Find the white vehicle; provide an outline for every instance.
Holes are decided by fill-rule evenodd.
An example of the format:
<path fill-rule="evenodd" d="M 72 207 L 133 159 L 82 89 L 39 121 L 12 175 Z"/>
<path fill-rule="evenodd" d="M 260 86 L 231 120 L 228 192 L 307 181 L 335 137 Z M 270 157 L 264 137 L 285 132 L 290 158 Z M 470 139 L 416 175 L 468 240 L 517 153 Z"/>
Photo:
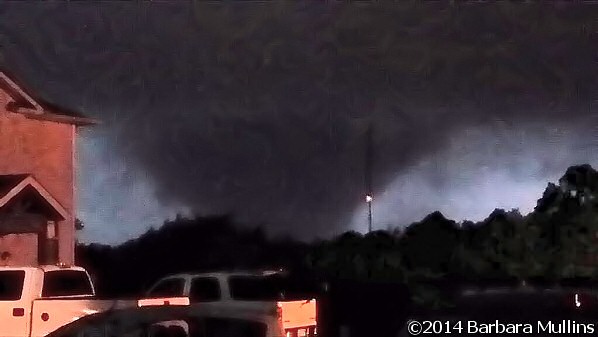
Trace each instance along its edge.
<path fill-rule="evenodd" d="M 279 279 L 280 275 L 276 272 L 214 272 L 212 273 L 190 274 L 178 274 L 163 278 L 150 288 L 146 295 L 146 305 L 151 304 L 152 298 L 156 305 L 163 305 L 165 299 L 185 297 L 189 299 L 190 304 L 215 313 L 228 312 L 250 313 L 273 317 L 277 317 L 280 330 L 287 336 L 315 336 L 317 324 L 316 315 L 316 299 L 287 300 Z"/>
<path fill-rule="evenodd" d="M 267 316 L 249 313 L 244 313 L 236 311 L 215 313 L 197 306 L 147 306 L 140 308 L 117 310 L 88 316 L 65 326 L 52 333 L 48 337 L 133 336 L 155 337 L 162 336 L 243 337 L 284 337 L 278 329 L 278 323 L 276 317 Z M 181 322 L 177 325 L 166 325 L 162 322 Z"/>
<path fill-rule="evenodd" d="M 137 301 L 123 301 L 101 300 L 94 299 L 95 293 L 93 283 L 85 269 L 78 267 L 48 266 L 38 267 L 0 267 L 0 336 L 21 337 L 38 337 L 45 336 L 55 330 L 84 316 L 112 309 L 117 309 L 137 306 Z"/>

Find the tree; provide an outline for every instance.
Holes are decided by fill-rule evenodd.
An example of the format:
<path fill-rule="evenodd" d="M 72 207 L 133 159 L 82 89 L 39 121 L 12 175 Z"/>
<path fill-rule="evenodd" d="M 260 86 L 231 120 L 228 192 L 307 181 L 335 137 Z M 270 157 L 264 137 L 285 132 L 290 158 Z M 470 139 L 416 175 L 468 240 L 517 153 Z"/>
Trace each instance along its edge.
<path fill-rule="evenodd" d="M 281 241 L 267 238 L 260 228 L 238 225 L 228 216 L 220 216 L 187 218 L 180 216 L 174 220 L 168 221 L 158 229 L 150 229 L 140 237 L 115 247 L 94 245 L 78 245 L 76 257 L 78 265 L 84 265 L 99 277 L 98 292 L 104 296 L 136 296 L 155 280 L 168 274 L 195 271 L 199 272 L 222 269 L 269 269 L 281 267 L 290 268 L 302 265 L 306 250 L 304 245 L 295 241 Z"/>
<path fill-rule="evenodd" d="M 313 269 L 331 278 L 370 281 L 403 281 L 405 273 L 401 261 L 401 255 L 397 242 L 397 238 L 390 233 L 383 231 L 376 231 L 364 236 L 355 232 L 348 232 L 333 240 L 317 244 L 310 255 L 309 260 Z"/>
<path fill-rule="evenodd" d="M 76 218 L 75 221 L 75 230 L 79 231 L 84 229 L 84 224 L 80 219 Z"/>
<path fill-rule="evenodd" d="M 405 231 L 400 240 L 400 246 L 403 253 L 403 259 L 407 268 L 412 271 L 421 271 L 426 270 L 433 273 L 441 273 L 445 274 L 449 272 L 452 261 L 457 253 L 459 232 L 455 222 L 447 219 L 439 212 L 434 212 L 427 216 L 421 221 L 410 225 Z"/>
<path fill-rule="evenodd" d="M 598 256 L 598 248 L 596 244 L 596 233 L 598 233 L 598 215 L 593 207 L 583 207 L 578 209 L 572 214 L 570 210 L 562 210 L 553 215 L 549 221 L 549 229 L 554 233 L 556 238 L 553 242 L 552 249 L 552 264 L 551 272 L 560 277 L 590 277 L 596 275 L 596 261 L 593 257 Z"/>
<path fill-rule="evenodd" d="M 515 209 L 507 212 L 501 209 L 495 209 L 485 220 L 477 224 L 469 223 L 462 227 L 461 235 L 462 245 L 459 258 L 462 265 L 462 273 L 466 275 L 492 279 L 516 279 L 521 281 L 542 275 L 545 269 L 547 257 L 542 244 L 540 227 L 528 217 L 524 217 Z"/>
<path fill-rule="evenodd" d="M 544 213 L 552 213 L 558 209 L 558 205 L 562 200 L 564 194 L 562 190 L 558 186 L 553 183 L 548 183 L 547 187 L 543 193 L 542 198 L 538 200 L 537 205 L 535 208 L 535 212 Z"/>
<path fill-rule="evenodd" d="M 555 277 L 566 277 L 593 276 L 596 272 L 596 261 L 593 257 L 598 254 L 597 247 L 594 241 L 598 232 L 598 173 L 588 164 L 569 167 L 565 173 L 559 180 L 559 185 L 549 184 L 532 216 L 540 225 L 543 236 L 547 242 L 547 251 L 549 251 L 550 261 L 547 272 Z"/>

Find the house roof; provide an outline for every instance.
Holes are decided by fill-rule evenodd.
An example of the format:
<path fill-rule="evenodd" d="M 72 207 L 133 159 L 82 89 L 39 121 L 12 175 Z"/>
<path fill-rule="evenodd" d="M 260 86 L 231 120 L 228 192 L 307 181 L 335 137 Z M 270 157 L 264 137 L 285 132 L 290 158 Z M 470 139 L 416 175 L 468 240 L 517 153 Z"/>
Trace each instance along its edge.
<path fill-rule="evenodd" d="M 17 186 L 17 185 L 30 175 L 24 174 L 18 174 L 16 175 L 0 175 L 0 198 L 5 195 L 11 190 Z"/>
<path fill-rule="evenodd" d="M 23 175 L 0 175 L 0 210 L 9 204 L 10 202 L 23 193 L 28 190 L 34 190 L 41 200 L 63 219 L 67 219 L 69 215 L 68 211 L 31 175 L 21 174 Z"/>
<path fill-rule="evenodd" d="M 98 124 L 97 120 L 87 117 L 80 113 L 44 99 L 36 95 L 20 82 L 17 82 L 17 78 L 2 68 L 0 68 L 0 87 L 7 91 L 13 98 L 16 104 L 9 104 L 6 108 L 12 112 L 21 113 L 29 118 L 36 119 L 47 120 L 83 126 L 88 125 Z"/>

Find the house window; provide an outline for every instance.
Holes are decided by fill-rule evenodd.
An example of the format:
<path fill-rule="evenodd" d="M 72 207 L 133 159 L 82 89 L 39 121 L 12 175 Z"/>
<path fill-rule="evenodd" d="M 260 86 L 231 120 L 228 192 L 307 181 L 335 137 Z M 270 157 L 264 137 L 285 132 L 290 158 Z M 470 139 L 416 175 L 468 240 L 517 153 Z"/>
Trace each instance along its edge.
<path fill-rule="evenodd" d="M 48 239 L 52 239 L 56 238 L 56 225 L 54 221 L 48 221 L 47 224 L 47 237 Z"/>

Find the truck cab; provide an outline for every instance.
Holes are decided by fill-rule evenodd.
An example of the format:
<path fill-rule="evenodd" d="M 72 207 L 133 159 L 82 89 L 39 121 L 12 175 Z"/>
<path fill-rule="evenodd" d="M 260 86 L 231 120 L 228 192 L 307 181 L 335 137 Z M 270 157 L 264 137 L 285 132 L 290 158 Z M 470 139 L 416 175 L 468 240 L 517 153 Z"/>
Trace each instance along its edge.
<path fill-rule="evenodd" d="M 34 267 L 0 267 L 0 336 L 20 337 L 25 336 L 44 336 L 64 325 L 87 315 L 106 310 L 118 306 L 134 306 L 136 302 L 129 304 L 107 301 L 95 300 L 95 290 L 91 278 L 84 268 L 55 265 Z"/>

